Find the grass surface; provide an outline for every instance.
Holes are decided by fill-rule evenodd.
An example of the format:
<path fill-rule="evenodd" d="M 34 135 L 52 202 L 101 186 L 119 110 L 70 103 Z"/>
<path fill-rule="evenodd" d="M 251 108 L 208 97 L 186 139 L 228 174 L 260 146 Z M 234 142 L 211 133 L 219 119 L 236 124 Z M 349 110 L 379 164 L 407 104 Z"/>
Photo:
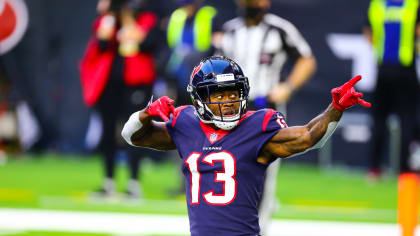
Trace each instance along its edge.
<path fill-rule="evenodd" d="M 8 162 L 0 167 L 0 207 L 17 208 L 54 209 L 84 211 L 96 211 L 161 214 L 187 214 L 185 196 L 172 196 L 168 194 L 169 190 L 178 188 L 182 177 L 174 158 L 162 163 L 154 163 L 148 160 L 142 163 L 140 179 L 145 197 L 142 201 L 127 200 L 123 195 L 108 199 L 94 197 L 90 192 L 100 187 L 102 180 L 102 163 L 98 157 L 60 157 L 53 155 L 39 156 L 9 158 Z M 277 195 L 279 200 L 275 218 L 373 222 L 396 223 L 397 183 L 396 178 L 391 176 L 374 183 L 366 181 L 364 172 L 345 169 L 334 169 L 322 171 L 315 167 L 290 163 L 286 160 L 282 165 L 278 177 Z M 124 191 L 128 174 L 125 165 L 119 165 L 117 172 L 117 187 L 120 192 Z"/>
<path fill-rule="evenodd" d="M 87 233 L 83 233 L 77 232 L 79 233 L 60 232 L 56 232 L 36 231 L 31 231 L 21 232 L 1 231 L 0 229 L 0 235 L 21 236 L 79 236 L 83 235 L 88 236 L 112 236 L 108 234 L 101 234 Z"/>

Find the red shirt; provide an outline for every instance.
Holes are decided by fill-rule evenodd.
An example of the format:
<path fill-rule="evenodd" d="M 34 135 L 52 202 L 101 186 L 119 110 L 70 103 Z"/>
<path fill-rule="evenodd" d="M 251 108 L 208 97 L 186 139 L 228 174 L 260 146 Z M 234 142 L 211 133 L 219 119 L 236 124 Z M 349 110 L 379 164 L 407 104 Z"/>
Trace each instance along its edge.
<path fill-rule="evenodd" d="M 112 66 L 113 61 L 118 49 L 117 41 L 115 35 L 110 41 L 110 46 L 104 51 L 100 50 L 99 46 L 99 42 L 96 36 L 96 33 L 103 18 L 101 15 L 94 23 L 93 30 L 93 35 L 89 41 L 84 56 L 81 61 L 80 66 L 80 74 L 84 101 L 86 105 L 90 107 L 95 105 L 105 88 L 108 81 Z M 153 57 L 150 53 L 140 51 L 133 56 L 128 57 L 124 57 L 123 79 L 125 84 L 129 86 L 149 85 L 153 84 L 156 76 L 155 67 Z M 157 24 L 157 18 L 155 14 L 150 12 L 144 12 L 138 15 L 137 22 L 138 26 L 142 28 L 147 34 Z"/>

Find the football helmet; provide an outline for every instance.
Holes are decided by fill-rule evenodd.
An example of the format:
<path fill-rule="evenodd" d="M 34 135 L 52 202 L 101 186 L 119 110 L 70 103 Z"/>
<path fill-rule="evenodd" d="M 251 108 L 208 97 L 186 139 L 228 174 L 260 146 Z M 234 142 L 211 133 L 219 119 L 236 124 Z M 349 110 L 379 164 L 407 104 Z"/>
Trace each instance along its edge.
<path fill-rule="evenodd" d="M 187 89 L 192 99 L 193 104 L 195 108 L 195 114 L 205 123 L 212 123 L 217 127 L 224 130 L 230 130 L 237 126 L 238 122 L 245 114 L 247 110 L 247 102 L 249 91 L 249 83 L 242 70 L 238 64 L 229 58 L 222 56 L 213 56 L 204 59 L 195 67 L 190 77 L 190 81 Z M 209 100 L 210 94 L 224 90 L 237 90 L 239 93 L 239 100 L 226 102 L 210 102 Z M 239 110 L 233 116 L 223 117 L 221 105 L 225 103 L 239 103 Z M 217 104 L 220 112 L 220 116 L 215 115 L 208 106 L 208 104 Z"/>

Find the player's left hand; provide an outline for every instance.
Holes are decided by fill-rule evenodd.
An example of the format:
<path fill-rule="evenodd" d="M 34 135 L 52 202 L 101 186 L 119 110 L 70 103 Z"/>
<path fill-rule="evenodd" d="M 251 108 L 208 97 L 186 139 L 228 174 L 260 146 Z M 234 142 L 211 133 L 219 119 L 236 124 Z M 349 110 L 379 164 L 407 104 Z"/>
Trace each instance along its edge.
<path fill-rule="evenodd" d="M 333 102 L 332 102 L 335 108 L 341 111 L 343 111 L 357 104 L 359 104 L 366 107 L 371 107 L 371 104 L 362 99 L 364 93 L 358 92 L 354 89 L 354 85 L 362 78 L 360 75 L 358 75 L 347 82 L 343 85 L 339 87 L 332 89 L 331 91 Z"/>

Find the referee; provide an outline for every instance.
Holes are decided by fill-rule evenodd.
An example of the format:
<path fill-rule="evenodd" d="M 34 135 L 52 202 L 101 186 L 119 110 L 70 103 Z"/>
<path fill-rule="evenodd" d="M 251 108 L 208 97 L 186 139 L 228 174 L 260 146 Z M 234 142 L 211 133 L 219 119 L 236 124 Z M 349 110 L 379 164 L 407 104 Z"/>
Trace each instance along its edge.
<path fill-rule="evenodd" d="M 224 36 L 214 42 L 219 53 L 231 58 L 237 62 L 248 76 L 251 89 L 249 96 L 249 105 L 250 109 L 275 108 L 285 113 L 285 106 L 293 93 L 307 82 L 316 69 L 316 61 L 312 54 L 311 48 L 296 28 L 288 21 L 273 14 L 267 13 L 271 5 L 270 0 L 236 0 L 240 16 L 227 22 L 223 26 Z M 268 167 L 263 195 L 259 209 L 261 233 L 263 234 L 267 227 L 268 222 L 275 209 L 275 190 L 277 173 L 280 163 L 279 159 Z M 289 60 L 295 63 L 286 79 L 281 78 L 281 72 L 284 65 Z"/>

